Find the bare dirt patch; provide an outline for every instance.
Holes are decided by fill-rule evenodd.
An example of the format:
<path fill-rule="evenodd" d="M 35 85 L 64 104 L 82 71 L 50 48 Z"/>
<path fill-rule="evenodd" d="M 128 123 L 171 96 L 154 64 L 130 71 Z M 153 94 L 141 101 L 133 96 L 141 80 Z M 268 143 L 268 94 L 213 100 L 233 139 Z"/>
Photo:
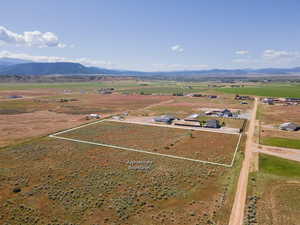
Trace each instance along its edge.
<path fill-rule="evenodd" d="M 28 113 L 13 115 L 0 115 L 0 134 L 1 132 L 0 141 L 0 146 L 4 146 L 22 140 L 29 138 L 46 135 L 53 132 L 64 129 L 73 127 L 87 121 L 80 115 L 69 115 L 65 114 L 46 111 L 38 111 L 36 112 Z"/>

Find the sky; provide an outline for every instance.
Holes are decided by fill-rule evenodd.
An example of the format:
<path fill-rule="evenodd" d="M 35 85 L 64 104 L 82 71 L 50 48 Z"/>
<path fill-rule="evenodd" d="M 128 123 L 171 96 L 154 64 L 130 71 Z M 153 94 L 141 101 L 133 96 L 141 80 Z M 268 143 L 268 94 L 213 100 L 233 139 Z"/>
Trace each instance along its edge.
<path fill-rule="evenodd" d="M 10 0 L 3 0 L 0 6 L 0 57 L 52 62 L 59 61 L 79 62 L 85 65 L 102 67 L 106 68 L 151 71 L 195 70 L 202 69 L 223 68 L 227 69 L 231 68 L 300 67 L 300 0 L 294 0 L 158 0 L 46 0 L 28 0 L 24 1 Z"/>

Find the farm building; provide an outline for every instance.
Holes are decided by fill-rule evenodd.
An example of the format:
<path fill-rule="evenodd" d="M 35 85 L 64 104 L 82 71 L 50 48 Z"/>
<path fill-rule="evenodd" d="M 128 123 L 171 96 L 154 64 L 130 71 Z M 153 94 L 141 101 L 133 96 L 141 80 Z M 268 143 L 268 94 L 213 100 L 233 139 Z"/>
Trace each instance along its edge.
<path fill-rule="evenodd" d="M 205 114 L 208 115 L 212 116 L 225 117 L 233 117 L 233 113 L 229 110 L 227 109 L 223 109 L 225 110 L 218 110 L 206 111 Z"/>
<path fill-rule="evenodd" d="M 101 91 L 98 93 L 103 94 L 112 94 L 112 91 L 106 90 L 102 90 L 104 91 Z"/>
<path fill-rule="evenodd" d="M 117 120 L 124 120 L 124 117 L 122 116 L 113 116 L 112 119 Z"/>
<path fill-rule="evenodd" d="M 225 110 L 221 111 L 222 117 L 233 117 L 233 113 L 229 110 L 227 109 L 223 109 Z"/>
<path fill-rule="evenodd" d="M 237 94 L 234 99 L 237 100 L 253 100 L 253 98 L 249 96 L 241 96 Z"/>
<path fill-rule="evenodd" d="M 19 95 L 14 95 L 7 97 L 10 98 L 15 99 L 19 98 L 23 98 L 23 96 Z"/>
<path fill-rule="evenodd" d="M 267 104 L 272 105 L 274 104 L 274 99 L 272 98 L 264 98 L 262 101 L 262 102 Z"/>
<path fill-rule="evenodd" d="M 207 120 L 206 123 L 205 127 L 208 128 L 220 128 L 220 125 L 218 120 Z"/>
<path fill-rule="evenodd" d="M 279 127 L 281 130 L 292 131 L 296 131 L 300 129 L 300 125 L 294 124 L 296 123 L 288 122 L 286 123 L 284 123 L 279 126 Z"/>
<path fill-rule="evenodd" d="M 167 123 L 169 124 L 173 122 L 173 120 L 177 119 L 176 117 L 169 115 L 164 115 L 154 118 L 154 121 L 157 122 L 163 123 Z"/>
<path fill-rule="evenodd" d="M 197 113 L 193 114 L 192 114 L 185 118 L 183 119 L 186 121 L 198 121 L 197 118 L 201 115 L 199 114 L 195 114 Z"/>
<path fill-rule="evenodd" d="M 216 114 L 220 113 L 222 112 L 219 110 L 208 110 L 210 111 L 206 111 L 205 114 L 208 115 L 218 115 Z"/>
<path fill-rule="evenodd" d="M 192 97 L 203 97 L 203 95 L 201 94 L 192 94 Z"/>
<path fill-rule="evenodd" d="M 200 127 L 200 122 L 198 121 L 191 121 L 181 120 L 177 120 L 174 124 L 174 125 L 181 126 L 185 126 L 196 127 Z"/>
<path fill-rule="evenodd" d="M 86 118 L 87 120 L 92 119 L 99 119 L 101 116 L 98 114 L 90 114 L 86 116 Z"/>
<path fill-rule="evenodd" d="M 288 102 L 300 102 L 300 98 L 285 98 L 285 101 Z"/>

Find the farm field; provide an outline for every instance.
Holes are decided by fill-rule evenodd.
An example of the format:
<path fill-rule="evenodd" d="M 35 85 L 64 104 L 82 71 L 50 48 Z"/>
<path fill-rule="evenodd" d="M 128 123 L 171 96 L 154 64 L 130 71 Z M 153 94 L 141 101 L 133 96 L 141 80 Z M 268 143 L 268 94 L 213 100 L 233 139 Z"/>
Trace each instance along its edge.
<path fill-rule="evenodd" d="M 197 224 L 226 224 L 230 213 L 233 194 L 241 157 L 239 152 L 234 169 L 217 166 L 210 166 L 192 162 L 148 155 L 140 153 L 124 151 L 85 144 L 47 138 L 42 138 L 0 150 L 0 210 L 1 214 L 0 224 L 20 225 L 47 224 L 73 224 L 77 225 L 108 224 L 130 225 L 135 224 L 147 225 L 164 224 L 180 224 L 184 225 Z M 137 168 L 142 165 L 144 169 Z M 140 165 L 139 162 L 146 162 Z"/>
<path fill-rule="evenodd" d="M 164 88 L 175 89 L 185 89 L 189 86 L 196 89 L 208 87 L 202 83 L 198 83 L 167 81 L 146 81 L 136 80 L 132 78 L 130 79 L 122 79 L 112 78 L 107 80 L 100 81 L 82 82 L 53 82 L 17 83 L 0 83 L 0 91 L 7 91 L 11 90 L 13 91 L 18 90 L 18 91 L 22 90 L 49 89 L 55 89 L 62 90 L 60 89 L 77 90 L 93 90 L 101 88 L 106 88 L 111 87 L 119 91 L 125 91 L 125 93 L 140 93 L 135 90 L 151 89 L 155 91 L 151 92 L 156 94 L 163 93 L 174 93 L 169 91 L 161 92 Z"/>
<path fill-rule="evenodd" d="M 299 216 L 300 206 L 299 202 L 300 190 L 300 163 L 262 154 L 260 156 L 259 163 L 260 171 L 250 174 L 249 181 L 247 204 L 248 205 L 245 218 L 245 224 L 264 224 L 270 224 L 279 225 L 284 224 L 295 225 L 299 224 L 300 217 Z"/>
<path fill-rule="evenodd" d="M 110 81 L 88 82 L 62 82 L 58 83 L 52 82 L 53 83 L 48 82 L 42 83 L 1 83 L 0 85 L 0 89 L 1 91 L 6 90 L 15 90 L 48 89 L 65 89 L 78 90 L 82 89 L 89 90 L 93 89 L 109 87 L 120 88 L 125 88 L 139 86 L 140 82 L 133 80 L 114 80 Z M 151 83 L 154 85 L 155 83 L 156 82 Z"/>
<path fill-rule="evenodd" d="M 142 94 L 146 95 L 155 94 L 181 94 L 185 95 L 186 94 L 198 92 L 202 92 L 207 90 L 207 87 L 203 86 L 204 87 L 198 86 L 190 88 L 182 86 L 182 87 L 171 86 L 167 86 L 165 87 L 151 87 L 137 88 L 125 90 L 120 91 L 124 94 Z"/>
<path fill-rule="evenodd" d="M 220 88 L 216 89 L 217 91 L 225 93 L 237 94 L 246 95 L 265 96 L 270 97 L 290 97 L 299 98 L 300 96 L 300 85 L 288 84 L 269 84 L 267 85 L 253 86 L 249 86 L 234 88 Z"/>
<path fill-rule="evenodd" d="M 189 158 L 225 164 L 230 164 L 232 160 L 239 137 L 239 135 L 208 132 L 203 131 L 189 130 L 177 128 L 172 128 L 143 125 L 110 121 L 105 121 L 74 130 L 69 131 L 57 135 L 58 137 L 62 137 L 91 142 L 130 148 L 152 152 Z"/>

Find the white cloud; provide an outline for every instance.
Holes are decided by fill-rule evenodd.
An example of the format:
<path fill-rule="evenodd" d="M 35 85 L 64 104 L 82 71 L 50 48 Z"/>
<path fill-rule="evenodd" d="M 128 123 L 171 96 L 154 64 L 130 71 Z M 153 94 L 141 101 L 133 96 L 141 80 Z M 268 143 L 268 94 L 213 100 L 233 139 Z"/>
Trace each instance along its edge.
<path fill-rule="evenodd" d="M 245 55 L 249 54 L 249 51 L 245 50 L 239 50 L 235 52 L 235 54 L 240 55 Z"/>
<path fill-rule="evenodd" d="M 235 63 L 249 63 L 254 61 L 251 59 L 246 58 L 248 59 L 246 59 L 242 58 L 239 58 L 231 60 Z"/>
<path fill-rule="evenodd" d="M 300 57 L 300 53 L 295 51 L 295 52 L 279 50 L 269 49 L 268 49 L 264 51 L 262 55 L 263 58 L 269 60 L 287 59 L 293 59 L 298 58 Z"/>
<path fill-rule="evenodd" d="M 115 66 L 109 61 L 99 60 L 95 60 L 87 58 L 68 58 L 64 57 L 48 56 L 37 56 L 21 53 L 14 53 L 7 51 L 1 51 L 0 54 L 0 58 L 10 58 L 27 60 L 37 62 L 69 62 L 80 63 L 87 66 L 97 66 L 109 68 L 113 68 Z"/>
<path fill-rule="evenodd" d="M 184 52 L 184 48 L 180 45 L 175 45 L 171 47 L 171 50 L 175 52 L 182 53 L 180 52 Z"/>
<path fill-rule="evenodd" d="M 54 33 L 50 32 L 45 32 L 45 33 L 38 31 L 26 31 L 22 34 L 20 34 L 13 32 L 2 26 L 0 26 L 0 41 L 2 44 L 9 44 L 17 46 L 21 46 L 38 47 L 42 48 L 45 47 L 57 47 L 62 48 L 66 47 L 66 45 L 60 42 L 58 38 Z"/>

